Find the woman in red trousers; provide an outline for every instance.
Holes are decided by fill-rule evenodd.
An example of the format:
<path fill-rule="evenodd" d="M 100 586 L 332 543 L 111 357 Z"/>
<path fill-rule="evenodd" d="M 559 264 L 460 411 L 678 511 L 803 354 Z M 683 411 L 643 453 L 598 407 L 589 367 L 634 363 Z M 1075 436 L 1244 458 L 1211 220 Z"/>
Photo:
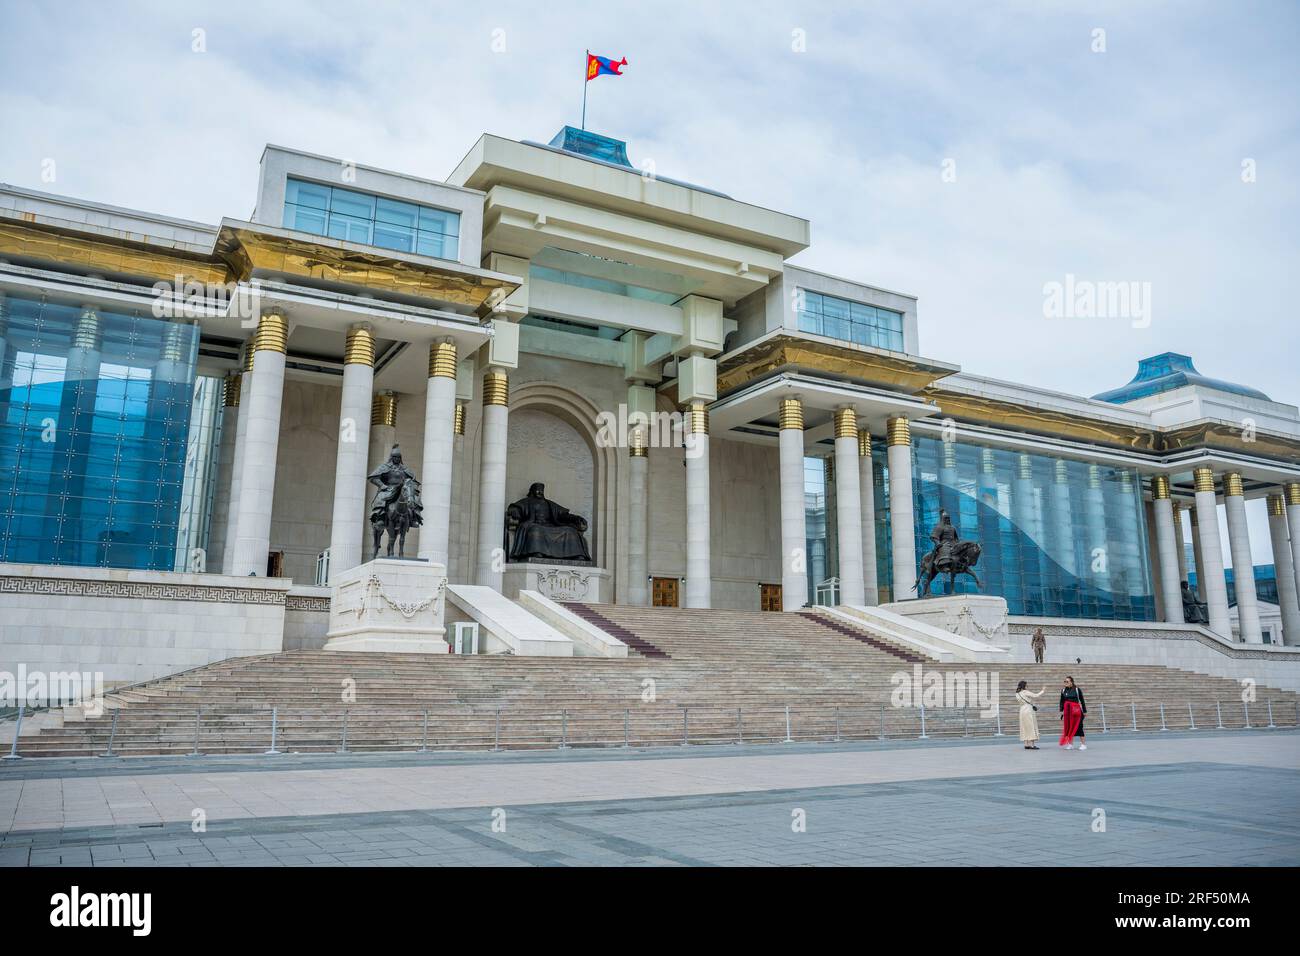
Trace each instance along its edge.
<path fill-rule="evenodd" d="M 1070 675 L 1064 679 L 1059 706 L 1062 719 L 1062 733 L 1058 745 L 1067 749 L 1073 749 L 1073 738 L 1080 733 L 1083 717 L 1086 713 L 1086 704 L 1083 693 Z M 1081 742 L 1080 749 L 1086 749 L 1086 745 Z"/>

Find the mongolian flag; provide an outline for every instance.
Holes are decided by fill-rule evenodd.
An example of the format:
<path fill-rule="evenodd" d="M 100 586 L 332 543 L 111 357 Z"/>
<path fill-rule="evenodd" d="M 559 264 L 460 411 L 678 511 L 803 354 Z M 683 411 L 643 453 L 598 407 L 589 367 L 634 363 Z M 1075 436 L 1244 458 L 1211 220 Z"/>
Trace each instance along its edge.
<path fill-rule="evenodd" d="M 621 76 L 623 67 L 627 65 L 626 56 L 618 61 L 588 53 L 586 69 L 586 80 L 589 81 L 601 75 L 610 75 Z"/>

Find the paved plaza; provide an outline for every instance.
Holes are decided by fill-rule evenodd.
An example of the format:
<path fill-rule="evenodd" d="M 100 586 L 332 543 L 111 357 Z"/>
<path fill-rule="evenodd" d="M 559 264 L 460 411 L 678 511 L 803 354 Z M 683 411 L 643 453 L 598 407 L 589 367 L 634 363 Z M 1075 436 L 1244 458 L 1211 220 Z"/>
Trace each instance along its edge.
<path fill-rule="evenodd" d="M 27 760 L 0 765 L 0 865 L 386 865 L 1274 865 L 1300 865 L 1300 733 L 1259 732 L 1099 735 L 1088 751 L 1023 751 L 1015 741 L 945 741 L 487 754 L 401 754 L 52 760 Z M 196 813 L 205 818 L 206 830 L 193 831 Z"/>

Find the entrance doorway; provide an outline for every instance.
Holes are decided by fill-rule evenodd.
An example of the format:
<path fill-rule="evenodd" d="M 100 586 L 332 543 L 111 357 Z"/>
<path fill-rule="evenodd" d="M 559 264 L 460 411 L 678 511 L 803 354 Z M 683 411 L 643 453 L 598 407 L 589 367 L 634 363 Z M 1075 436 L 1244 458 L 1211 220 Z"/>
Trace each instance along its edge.
<path fill-rule="evenodd" d="M 760 584 L 760 610 L 766 612 L 770 611 L 779 612 L 783 611 L 782 592 L 782 586 L 778 584 Z"/>
<path fill-rule="evenodd" d="M 652 577 L 652 607 L 678 607 L 678 596 L 679 582 L 677 578 L 665 577 Z"/>

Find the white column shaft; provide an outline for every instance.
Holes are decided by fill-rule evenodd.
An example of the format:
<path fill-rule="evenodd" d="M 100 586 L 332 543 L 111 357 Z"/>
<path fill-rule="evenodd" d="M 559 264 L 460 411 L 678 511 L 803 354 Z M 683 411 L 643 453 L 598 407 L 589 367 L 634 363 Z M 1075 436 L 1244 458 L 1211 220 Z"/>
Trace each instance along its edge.
<path fill-rule="evenodd" d="M 874 473 L 871 454 L 858 455 L 859 486 L 861 507 L 861 527 L 864 603 L 869 606 L 876 606 L 879 602 L 875 521 Z"/>
<path fill-rule="evenodd" d="M 858 464 L 858 438 L 854 435 L 835 438 L 837 493 L 836 509 L 839 543 L 840 604 L 860 606 L 865 603 L 862 556 L 862 526 L 860 476 Z"/>
<path fill-rule="evenodd" d="M 804 493 L 804 445 L 802 428 L 791 427 L 779 430 L 779 463 L 782 581 L 782 606 L 785 611 L 798 610 L 809 602 L 808 584 L 806 515 Z"/>
<path fill-rule="evenodd" d="M 1300 592 L 1297 588 L 1294 572 L 1294 565 L 1287 519 L 1284 514 L 1269 515 L 1269 528 L 1283 629 L 1283 643 L 1292 646 L 1300 645 Z"/>
<path fill-rule="evenodd" d="M 627 603 L 640 606 L 649 605 L 648 568 L 648 458 L 644 455 L 632 455 L 628 457 L 629 479 L 627 597 Z"/>
<path fill-rule="evenodd" d="M 1215 493 L 1211 491 L 1196 491 L 1195 498 L 1197 517 L 1197 528 L 1200 545 L 1198 560 L 1198 582 L 1201 599 L 1207 604 L 1211 630 L 1228 640 L 1232 639 L 1227 597 L 1223 558 L 1220 540 Z"/>
<path fill-rule="evenodd" d="M 1243 642 L 1259 644 L 1263 642 L 1248 526 L 1243 495 L 1232 494 L 1224 496 L 1224 504 L 1229 536 L 1229 544 L 1234 572 L 1234 581 L 1240 633 Z"/>
<path fill-rule="evenodd" d="M 709 608 L 711 604 L 710 447 L 709 434 L 702 432 L 688 435 L 686 451 L 686 577 L 684 606 L 690 608 Z"/>
<path fill-rule="evenodd" d="M 1287 504 L 1285 508 L 1289 535 L 1292 561 L 1297 591 L 1300 595 L 1300 504 Z M 1300 645 L 1300 638 L 1294 642 Z"/>
<path fill-rule="evenodd" d="M 427 379 L 426 408 L 423 454 L 422 495 L 424 506 L 424 521 L 420 535 L 419 556 L 446 569 L 449 561 L 450 516 L 452 492 L 456 390 L 456 379 L 448 376 L 433 376 Z M 501 500 L 497 512 L 498 522 L 504 522 L 505 447 L 502 435 L 499 484 Z M 485 483 L 486 479 L 486 457 L 485 453 Z M 499 536 L 495 546 L 500 545 Z"/>
<path fill-rule="evenodd" d="M 241 400 L 235 424 L 235 437 L 232 452 L 232 464 L 228 507 L 224 516 L 225 526 L 221 564 L 222 573 L 233 574 L 234 548 L 238 532 L 239 504 L 241 497 L 242 464 L 246 445 L 248 410 L 251 397 L 253 374 L 249 371 L 244 371 L 241 381 Z"/>
<path fill-rule="evenodd" d="M 331 578 L 362 563 L 361 538 L 365 522 L 370 422 L 373 379 L 373 367 L 367 363 L 345 363 L 342 382 L 334 497 L 331 528 L 329 573 Z"/>
<path fill-rule="evenodd" d="M 907 600 L 916 596 L 917 573 L 912 486 L 912 469 L 911 446 L 907 444 L 889 445 L 887 452 L 887 459 L 889 470 L 889 505 L 892 549 L 893 597 L 894 601 Z"/>
<path fill-rule="evenodd" d="M 505 556 L 503 550 L 505 511 L 505 488 L 507 472 L 508 407 L 503 405 L 485 405 L 482 410 L 482 440 L 476 581 L 478 585 L 501 589 Z"/>
<path fill-rule="evenodd" d="M 249 397 L 241 472 L 238 528 L 231 572 L 239 576 L 265 576 L 269 549 L 286 355 L 281 352 L 263 348 L 256 355 L 256 372 Z"/>
<path fill-rule="evenodd" d="M 1152 502 L 1154 511 L 1158 565 L 1158 575 L 1163 604 L 1164 618 L 1167 622 L 1184 623 L 1177 555 L 1177 541 L 1171 500 L 1167 498 L 1157 498 Z"/>

